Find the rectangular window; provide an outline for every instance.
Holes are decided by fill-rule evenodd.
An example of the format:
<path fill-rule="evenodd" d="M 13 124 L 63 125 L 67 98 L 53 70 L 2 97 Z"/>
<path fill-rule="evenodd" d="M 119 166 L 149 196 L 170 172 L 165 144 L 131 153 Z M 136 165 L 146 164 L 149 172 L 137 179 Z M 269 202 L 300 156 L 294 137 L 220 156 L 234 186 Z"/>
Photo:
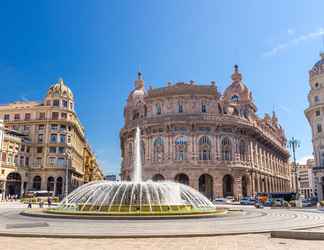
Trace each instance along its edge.
<path fill-rule="evenodd" d="M 21 145 L 21 151 L 24 152 L 25 150 L 25 145 Z"/>
<path fill-rule="evenodd" d="M 317 124 L 317 132 L 320 133 L 322 132 L 322 128 L 321 124 Z"/>
<path fill-rule="evenodd" d="M 14 120 L 20 120 L 20 114 L 15 114 L 14 116 Z"/>
<path fill-rule="evenodd" d="M 35 163 L 36 163 L 36 167 L 40 167 L 42 164 L 42 158 L 41 157 L 37 157 Z"/>
<path fill-rule="evenodd" d="M 31 126 L 29 125 L 24 125 L 24 131 L 30 131 Z"/>
<path fill-rule="evenodd" d="M 41 112 L 40 114 L 39 112 L 39 120 L 45 120 L 46 116 L 45 117 L 45 112 Z"/>
<path fill-rule="evenodd" d="M 51 101 L 49 100 L 46 101 L 46 106 L 51 106 Z"/>
<path fill-rule="evenodd" d="M 68 106 L 68 101 L 64 100 L 62 102 L 64 108 L 67 108 Z"/>
<path fill-rule="evenodd" d="M 67 143 L 71 143 L 71 136 L 69 134 L 67 138 Z"/>
<path fill-rule="evenodd" d="M 27 146 L 26 148 L 26 152 L 29 153 L 30 151 L 30 146 Z"/>
<path fill-rule="evenodd" d="M 57 165 L 61 167 L 65 166 L 65 159 L 63 158 L 58 158 L 57 161 Z"/>
<path fill-rule="evenodd" d="M 63 134 L 61 134 L 60 137 L 60 143 L 65 143 L 66 139 L 66 136 Z"/>
<path fill-rule="evenodd" d="M 64 132 L 66 131 L 66 125 L 60 125 L 60 130 Z"/>
<path fill-rule="evenodd" d="M 50 137 L 50 142 L 52 143 L 56 143 L 57 141 L 57 134 L 51 134 Z"/>
<path fill-rule="evenodd" d="M 43 131 L 45 129 L 45 125 L 43 124 L 39 125 L 38 126 L 38 130 Z"/>
<path fill-rule="evenodd" d="M 56 160 L 56 158 L 54 157 L 49 157 L 48 160 L 49 164 L 54 165 Z"/>
<path fill-rule="evenodd" d="M 31 118 L 31 114 L 30 113 L 26 113 L 25 116 L 25 120 L 30 120 Z"/>
<path fill-rule="evenodd" d="M 320 116 L 320 110 L 316 110 L 316 116 Z"/>
<path fill-rule="evenodd" d="M 55 120 L 59 119 L 59 113 L 57 112 L 52 112 L 52 119 Z"/>
<path fill-rule="evenodd" d="M 58 149 L 58 153 L 63 154 L 65 152 L 65 148 L 63 147 L 59 147 Z"/>
<path fill-rule="evenodd" d="M 59 107 L 60 103 L 60 101 L 58 100 L 53 100 L 53 106 L 58 107 Z"/>
<path fill-rule="evenodd" d="M 24 156 L 20 156 L 20 158 L 19 165 L 22 166 L 24 165 Z"/>
<path fill-rule="evenodd" d="M 7 121 L 11 120 L 10 119 L 10 115 L 9 114 L 5 114 L 4 116 L 4 120 Z"/>
<path fill-rule="evenodd" d="M 37 153 L 42 153 L 43 151 L 43 147 L 37 147 Z"/>
<path fill-rule="evenodd" d="M 67 113 L 61 113 L 61 118 L 63 119 L 67 119 Z"/>
<path fill-rule="evenodd" d="M 56 147 L 49 147 L 49 153 L 56 153 Z"/>
<path fill-rule="evenodd" d="M 316 103 L 320 101 L 320 100 L 319 96 L 315 96 L 314 99 L 314 100 Z"/>
<path fill-rule="evenodd" d="M 25 166 L 29 166 L 29 157 L 26 157 L 25 160 Z"/>
<path fill-rule="evenodd" d="M 37 142 L 39 143 L 43 143 L 43 134 L 39 134 L 37 140 L 38 138 Z"/>
<path fill-rule="evenodd" d="M 56 124 L 51 124 L 51 130 L 53 131 L 57 131 L 58 127 L 58 125 Z"/>

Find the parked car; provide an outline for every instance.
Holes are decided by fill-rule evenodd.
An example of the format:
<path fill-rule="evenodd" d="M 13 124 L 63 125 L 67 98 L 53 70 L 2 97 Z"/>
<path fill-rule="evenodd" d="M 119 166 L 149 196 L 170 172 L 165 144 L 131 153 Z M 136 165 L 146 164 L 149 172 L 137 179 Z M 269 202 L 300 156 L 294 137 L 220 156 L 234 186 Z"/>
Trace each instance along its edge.
<path fill-rule="evenodd" d="M 263 204 L 263 205 L 267 207 L 271 207 L 273 203 L 273 200 L 271 199 L 266 200 Z"/>
<path fill-rule="evenodd" d="M 250 197 L 242 197 L 240 200 L 240 204 L 243 205 L 254 205 L 256 202 L 254 198 Z"/>
<path fill-rule="evenodd" d="M 217 198 L 216 197 L 213 201 L 213 204 L 226 204 L 227 202 L 226 203 L 227 200 L 225 198 L 221 197 Z"/>
<path fill-rule="evenodd" d="M 235 200 L 233 196 L 228 196 L 224 198 L 226 199 L 226 203 L 231 203 L 235 201 L 233 200 Z"/>
<path fill-rule="evenodd" d="M 282 207 L 284 204 L 284 200 L 283 199 L 277 198 L 278 199 L 274 199 L 273 198 L 272 203 L 271 205 L 275 207 Z"/>
<path fill-rule="evenodd" d="M 302 202 L 302 206 L 305 207 L 309 207 L 313 206 L 312 202 L 311 201 L 307 199 L 303 199 Z"/>

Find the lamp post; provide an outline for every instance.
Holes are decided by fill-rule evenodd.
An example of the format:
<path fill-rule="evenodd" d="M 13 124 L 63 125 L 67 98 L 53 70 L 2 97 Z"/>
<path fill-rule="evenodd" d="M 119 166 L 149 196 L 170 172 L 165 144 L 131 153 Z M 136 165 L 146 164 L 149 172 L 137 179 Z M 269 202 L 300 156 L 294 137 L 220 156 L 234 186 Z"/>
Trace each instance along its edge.
<path fill-rule="evenodd" d="M 69 181 L 68 178 L 69 172 L 70 156 L 70 152 L 68 151 L 65 153 L 66 157 L 65 173 L 65 185 L 64 198 L 66 198 L 68 194 Z"/>
<path fill-rule="evenodd" d="M 288 147 L 292 149 L 293 157 L 294 171 L 294 173 L 295 187 L 297 195 L 299 191 L 298 189 L 297 168 L 296 159 L 295 152 L 296 154 L 296 149 L 300 147 L 300 142 L 296 139 L 293 137 L 288 141 Z"/>

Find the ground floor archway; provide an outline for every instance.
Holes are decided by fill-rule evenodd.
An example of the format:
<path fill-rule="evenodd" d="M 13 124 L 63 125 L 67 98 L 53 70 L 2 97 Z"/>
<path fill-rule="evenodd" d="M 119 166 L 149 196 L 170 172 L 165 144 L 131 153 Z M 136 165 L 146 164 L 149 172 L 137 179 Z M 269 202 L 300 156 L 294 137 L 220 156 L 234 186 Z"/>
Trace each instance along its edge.
<path fill-rule="evenodd" d="M 186 174 L 180 173 L 181 174 L 177 174 L 175 177 L 175 181 L 186 185 L 189 185 L 189 178 Z"/>
<path fill-rule="evenodd" d="M 56 186 L 55 195 L 58 196 L 62 196 L 63 192 L 63 179 L 62 177 L 58 177 L 56 180 Z"/>
<path fill-rule="evenodd" d="M 164 176 L 160 174 L 155 174 L 152 178 L 153 181 L 161 181 L 165 180 Z"/>
<path fill-rule="evenodd" d="M 213 180 L 212 176 L 211 176 L 207 174 L 204 174 L 199 177 L 199 191 L 203 194 L 208 198 L 211 200 L 213 199 Z"/>
<path fill-rule="evenodd" d="M 244 197 L 248 196 L 248 177 L 245 175 L 243 175 L 241 181 L 242 181 L 241 186 L 242 184 L 242 196 Z"/>
<path fill-rule="evenodd" d="M 21 196 L 21 187 L 22 179 L 20 174 L 15 172 L 13 172 L 9 174 L 8 175 L 6 179 L 6 195 L 11 195 L 9 196 L 16 195 Z"/>
<path fill-rule="evenodd" d="M 233 183 L 234 181 L 232 176 L 230 175 L 225 175 L 223 178 L 223 196 L 225 197 L 230 196 L 234 196 L 233 187 Z"/>

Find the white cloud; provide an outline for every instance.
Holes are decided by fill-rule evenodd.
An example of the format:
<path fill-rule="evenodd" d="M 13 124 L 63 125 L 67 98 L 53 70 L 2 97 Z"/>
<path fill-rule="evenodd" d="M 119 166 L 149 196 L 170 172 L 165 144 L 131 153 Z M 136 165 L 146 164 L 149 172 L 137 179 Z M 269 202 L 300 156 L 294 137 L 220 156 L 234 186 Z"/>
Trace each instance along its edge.
<path fill-rule="evenodd" d="M 304 156 L 298 159 L 297 162 L 297 163 L 302 165 L 306 164 L 307 160 L 309 159 L 313 159 L 313 156 L 311 155 L 308 155 Z"/>
<path fill-rule="evenodd" d="M 279 44 L 270 50 L 263 53 L 263 56 L 274 56 L 276 55 L 283 50 L 291 46 L 296 45 L 304 41 L 317 38 L 324 35 L 324 28 L 320 28 L 318 31 L 312 32 L 302 35 L 296 37 L 286 42 L 282 43 Z"/>

